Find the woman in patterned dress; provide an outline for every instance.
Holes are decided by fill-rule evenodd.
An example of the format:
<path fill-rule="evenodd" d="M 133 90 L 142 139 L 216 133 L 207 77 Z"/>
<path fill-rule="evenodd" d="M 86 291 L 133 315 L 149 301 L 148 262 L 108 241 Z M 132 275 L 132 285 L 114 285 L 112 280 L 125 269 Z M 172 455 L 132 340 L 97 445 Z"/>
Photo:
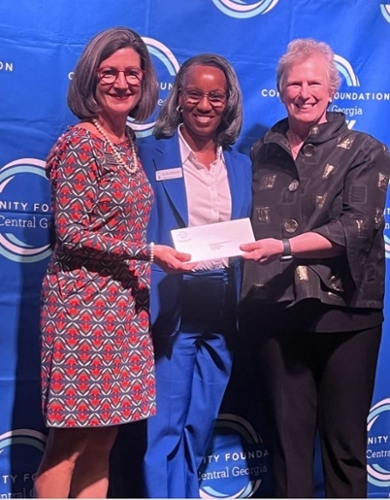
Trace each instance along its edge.
<path fill-rule="evenodd" d="M 149 266 L 153 260 L 166 271 L 188 270 L 193 266 L 185 263 L 190 257 L 167 246 L 147 244 L 145 230 L 152 202 L 152 191 L 138 159 L 132 130 L 126 126 L 128 116 L 142 121 L 153 111 L 157 97 L 157 80 L 146 46 L 138 34 L 126 28 L 111 28 L 95 36 L 86 47 L 76 67 L 69 91 L 68 106 L 81 121 L 60 137 L 47 164 L 47 171 L 51 182 L 56 236 L 55 248 L 43 282 L 41 322 L 42 338 L 42 400 L 45 423 L 50 428 L 48 442 L 35 482 L 35 495 L 40 498 L 77 497 L 105 497 L 107 492 L 109 455 L 114 442 L 119 424 L 146 418 L 155 413 L 155 397 L 153 352 L 149 332 Z"/>

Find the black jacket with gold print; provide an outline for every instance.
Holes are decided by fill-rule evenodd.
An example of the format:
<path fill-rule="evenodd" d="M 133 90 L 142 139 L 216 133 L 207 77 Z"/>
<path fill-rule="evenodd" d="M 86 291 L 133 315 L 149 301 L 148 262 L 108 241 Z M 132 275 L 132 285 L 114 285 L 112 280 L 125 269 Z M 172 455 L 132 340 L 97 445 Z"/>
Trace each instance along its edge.
<path fill-rule="evenodd" d="M 288 124 L 288 119 L 280 121 L 268 131 L 264 138 L 255 143 L 251 153 L 253 165 L 253 203 L 252 222 L 255 238 L 288 238 L 307 232 L 315 232 L 340 245 L 345 247 L 345 253 L 339 257 L 324 259 L 295 259 L 285 262 L 275 260 L 264 266 L 250 260 L 244 264 L 242 299 L 264 303 L 284 302 L 293 305 L 306 298 L 318 299 L 324 304 L 346 307 L 379 309 L 383 308 L 384 282 L 384 243 L 383 238 L 384 218 L 383 214 L 390 173 L 390 157 L 386 147 L 370 135 L 348 129 L 342 113 L 327 113 L 327 122 L 312 127 L 295 161 L 292 157 L 286 135 Z"/>

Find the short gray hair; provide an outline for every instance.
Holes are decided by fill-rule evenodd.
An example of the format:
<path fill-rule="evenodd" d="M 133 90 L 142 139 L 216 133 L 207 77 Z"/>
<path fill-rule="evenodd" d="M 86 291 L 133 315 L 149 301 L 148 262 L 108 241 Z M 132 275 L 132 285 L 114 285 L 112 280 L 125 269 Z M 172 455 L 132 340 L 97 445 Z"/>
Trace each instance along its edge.
<path fill-rule="evenodd" d="M 70 85 L 68 93 L 68 105 L 71 111 L 80 119 L 90 119 L 95 117 L 101 112 L 101 108 L 96 100 L 95 95 L 97 83 L 97 70 L 101 63 L 119 49 L 132 48 L 139 54 L 141 61 L 141 68 L 146 72 L 142 81 L 142 89 L 141 98 L 137 106 L 129 112 L 129 116 L 140 121 L 145 120 L 153 111 L 157 103 L 158 91 L 158 85 L 155 70 L 145 43 L 137 33 L 125 27 L 114 27 L 98 33 L 85 47 L 77 64 Z"/>
<path fill-rule="evenodd" d="M 217 131 L 217 141 L 218 145 L 226 146 L 234 143 L 238 137 L 242 126 L 242 95 L 236 74 L 230 63 L 224 57 L 214 54 L 208 54 L 206 53 L 197 55 L 185 61 L 182 65 L 176 76 L 169 95 L 163 104 L 157 118 L 154 130 L 154 135 L 158 138 L 169 137 L 173 136 L 177 127 L 182 121 L 182 116 L 178 106 L 180 92 L 184 85 L 185 78 L 190 68 L 197 66 L 209 66 L 218 68 L 224 73 L 227 83 L 227 102 L 222 116 L 222 120 Z"/>
<path fill-rule="evenodd" d="M 277 69 L 277 88 L 280 94 L 283 89 L 286 73 L 290 67 L 298 62 L 302 62 L 311 57 L 316 55 L 320 55 L 324 58 L 326 66 L 325 67 L 327 73 L 329 88 L 332 97 L 335 94 L 339 87 L 340 83 L 340 76 L 334 60 L 334 53 L 330 46 L 324 42 L 319 42 L 310 38 L 305 39 L 298 39 L 291 41 L 288 45 L 286 53 L 280 58 Z"/>

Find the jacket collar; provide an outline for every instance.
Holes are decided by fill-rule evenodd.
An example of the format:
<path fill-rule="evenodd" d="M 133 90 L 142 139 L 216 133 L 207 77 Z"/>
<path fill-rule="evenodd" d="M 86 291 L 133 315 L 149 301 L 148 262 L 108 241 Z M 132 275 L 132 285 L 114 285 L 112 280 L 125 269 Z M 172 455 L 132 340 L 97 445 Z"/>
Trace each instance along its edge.
<path fill-rule="evenodd" d="M 332 139 L 340 136 L 340 133 L 348 130 L 344 114 L 339 112 L 327 112 L 326 117 L 327 117 L 327 121 L 318 125 L 316 124 L 312 126 L 309 133 L 304 142 L 314 144 L 321 144 L 327 142 Z M 264 143 L 276 143 L 282 146 L 289 151 L 289 144 L 286 134 L 289 127 L 288 118 L 285 118 L 274 125 L 267 133 L 264 138 Z"/>

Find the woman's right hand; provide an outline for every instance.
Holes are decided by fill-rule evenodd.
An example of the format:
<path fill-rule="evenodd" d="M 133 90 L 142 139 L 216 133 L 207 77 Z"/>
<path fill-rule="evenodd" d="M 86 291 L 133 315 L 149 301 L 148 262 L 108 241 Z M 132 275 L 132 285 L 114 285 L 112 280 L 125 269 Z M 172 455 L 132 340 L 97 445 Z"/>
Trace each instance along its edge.
<path fill-rule="evenodd" d="M 245 260 L 252 260 L 256 261 L 261 264 L 266 264 L 278 258 L 282 255 L 283 251 L 283 245 L 282 241 L 274 238 L 268 238 L 264 239 L 261 239 L 254 242 L 240 245 L 240 249 L 246 252 L 240 256 Z"/>
<path fill-rule="evenodd" d="M 191 263 L 187 262 L 191 259 L 191 255 L 189 254 L 179 252 L 173 248 L 165 245 L 154 245 L 154 262 L 166 272 L 168 273 L 179 272 L 185 272 L 193 269 L 196 263 Z"/>

